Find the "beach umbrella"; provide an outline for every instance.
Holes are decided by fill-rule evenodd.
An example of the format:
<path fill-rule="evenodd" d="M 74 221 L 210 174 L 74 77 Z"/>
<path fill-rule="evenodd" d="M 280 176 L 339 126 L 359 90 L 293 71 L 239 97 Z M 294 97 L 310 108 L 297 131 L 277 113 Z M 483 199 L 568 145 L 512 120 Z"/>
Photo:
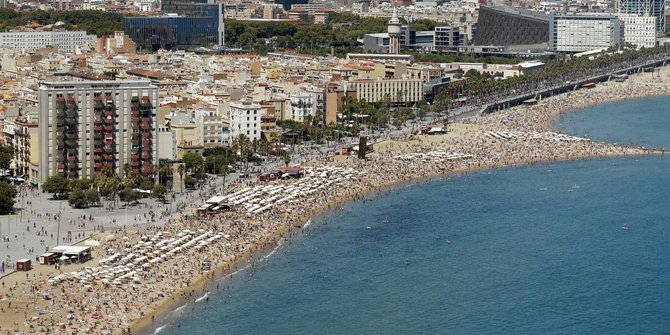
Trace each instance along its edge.
<path fill-rule="evenodd" d="M 109 298 L 102 298 L 101 301 L 102 304 L 107 305 L 109 304 L 110 300 Z"/>

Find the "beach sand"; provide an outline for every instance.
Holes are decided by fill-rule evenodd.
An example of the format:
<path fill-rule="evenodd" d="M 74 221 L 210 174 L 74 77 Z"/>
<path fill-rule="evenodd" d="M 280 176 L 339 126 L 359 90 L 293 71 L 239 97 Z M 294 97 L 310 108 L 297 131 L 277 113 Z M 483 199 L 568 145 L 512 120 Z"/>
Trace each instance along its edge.
<path fill-rule="evenodd" d="M 668 83 L 668 68 L 659 73 L 634 75 L 624 83 L 607 82 L 592 89 L 583 89 L 541 100 L 537 105 L 521 106 L 461 123 L 450 124 L 445 135 L 420 135 L 389 139 L 375 144 L 375 151 L 363 161 L 351 156 L 317 157 L 309 162 L 312 167 L 327 166 L 364 172 L 359 178 L 348 180 L 300 199 L 255 215 L 239 209 L 210 219 L 193 219 L 194 205 L 170 218 L 168 223 L 135 231 L 118 230 L 110 233 L 117 238 L 94 250 L 94 259 L 86 263 L 63 266 L 61 270 L 36 264 L 30 272 L 17 272 L 3 278 L 0 290 L 0 333 L 39 333 L 39 329 L 51 329 L 52 333 L 83 334 L 119 334 L 129 328 L 133 333 L 147 332 L 159 323 L 169 311 L 186 303 L 191 303 L 205 292 L 214 290 L 214 280 L 261 261 L 266 253 L 275 248 L 279 240 L 289 239 L 300 231 L 298 227 L 315 214 L 334 208 L 343 202 L 359 199 L 369 192 L 400 183 L 431 177 L 513 165 L 572 159 L 656 153 L 652 151 L 587 141 L 564 141 L 532 138 L 524 135 L 539 132 L 551 139 L 549 124 L 556 115 L 594 104 L 620 99 L 666 94 L 670 93 L 670 86 L 653 82 L 661 80 Z M 140 274 L 142 283 L 105 286 L 98 280 L 92 282 L 90 290 L 77 281 L 71 280 L 52 286 L 47 280 L 57 274 L 83 270 L 87 267 L 98 267 L 98 261 L 109 255 L 102 251 L 110 248 L 125 254 L 125 248 L 136 243 L 141 237 L 162 232 L 174 236 L 184 229 L 210 230 L 231 235 L 230 240 L 220 240 L 201 250 L 185 249 L 168 261 L 158 263 Z M 523 135 L 508 139 L 490 137 L 487 133 L 512 131 Z M 471 158 L 443 159 L 446 153 L 470 154 Z M 213 270 L 206 272 L 202 270 L 202 260 L 211 260 Z M 297 180 L 273 181 L 272 184 L 292 186 Z M 44 301 L 41 294 L 47 290 L 53 299 Z M 64 324 L 64 330 L 57 330 L 59 322 Z M 38 308 L 45 313 L 38 316 Z"/>

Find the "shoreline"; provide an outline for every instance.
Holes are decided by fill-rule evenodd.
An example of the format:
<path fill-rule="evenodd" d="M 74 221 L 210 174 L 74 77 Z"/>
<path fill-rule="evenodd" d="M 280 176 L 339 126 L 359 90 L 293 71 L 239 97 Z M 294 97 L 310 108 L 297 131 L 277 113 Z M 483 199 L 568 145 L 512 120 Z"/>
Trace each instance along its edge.
<path fill-rule="evenodd" d="M 505 140 L 486 138 L 486 131 L 516 129 L 551 131 L 550 124 L 555 117 L 567 111 L 577 111 L 588 106 L 617 100 L 670 94 L 670 89 L 632 91 L 632 83 L 603 84 L 592 90 L 579 90 L 543 99 L 538 105 L 524 106 L 479 117 L 474 122 L 454 123 L 447 135 L 421 136 L 399 139 L 387 139 L 375 145 L 376 151 L 365 161 L 339 156 L 323 158 L 312 162 L 318 167 L 332 166 L 353 169 L 365 174 L 353 181 L 347 181 L 344 187 L 336 186 L 309 199 L 271 210 L 271 213 L 252 216 L 238 211 L 206 222 L 175 219 L 160 227 L 148 227 L 129 232 L 118 231 L 112 232 L 118 237 L 129 235 L 132 242 L 142 236 L 164 231 L 177 232 L 185 228 L 194 229 L 215 226 L 215 230 L 237 233 L 227 246 L 222 243 L 208 247 L 210 257 L 220 257 L 212 260 L 212 271 L 204 273 L 199 270 L 199 260 L 207 256 L 184 252 L 184 258 L 200 256 L 195 261 L 181 260 L 171 268 L 165 263 L 146 273 L 142 287 L 97 287 L 106 295 L 114 298 L 115 310 L 108 306 L 91 304 L 90 308 L 96 311 L 109 310 L 123 316 L 115 320 L 113 315 L 103 320 L 107 322 L 107 333 L 103 323 L 85 318 L 91 310 L 78 311 L 76 306 L 72 308 L 80 324 L 67 323 L 67 331 L 81 330 L 85 333 L 107 334 L 123 332 L 126 327 L 134 334 L 150 334 L 174 310 L 198 298 L 205 287 L 237 270 L 240 265 L 252 264 L 255 257 L 262 257 L 276 248 L 278 241 L 300 233 L 303 228 L 294 228 L 297 222 L 302 227 L 308 219 L 324 214 L 343 204 L 391 187 L 440 178 L 446 178 L 485 170 L 562 161 L 626 156 L 663 154 L 664 151 L 631 148 L 602 143 L 542 141 L 523 138 Z M 447 150 L 455 152 L 473 153 L 474 158 L 450 161 L 426 159 L 402 160 L 396 157 L 401 154 L 425 154 L 435 150 Z M 58 297 L 60 304 L 102 297 L 100 292 L 88 292 L 69 282 L 69 291 Z M 18 296 L 17 290 L 4 296 L 26 305 L 24 313 L 13 316 L 14 324 L 0 323 L 2 331 L 17 328 L 21 317 L 28 318 L 31 295 Z M 41 285 L 47 281 L 32 272 L 25 273 L 26 280 L 19 285 L 23 272 L 12 276 L 10 283 L 17 279 L 17 286 L 40 286 L 38 292 L 45 290 Z M 66 321 L 64 313 L 55 306 L 51 313 L 51 325 Z M 71 265 L 69 271 L 97 264 L 97 257 L 93 263 Z M 282 181 L 263 185 L 295 185 Z M 163 297 L 150 295 L 159 290 L 165 293 Z M 124 301 L 135 302 L 129 307 L 124 305 Z M 643 79 L 645 74 L 630 77 Z M 39 305 L 33 301 L 33 309 Z"/>
<path fill-rule="evenodd" d="M 624 157 L 630 155 L 664 155 L 665 149 L 633 149 L 642 151 L 636 153 L 616 155 L 600 155 L 584 157 L 569 157 L 557 160 L 536 160 L 518 161 L 508 165 L 495 166 L 488 166 L 436 173 L 424 176 L 416 176 L 405 179 L 401 179 L 380 185 L 373 186 L 359 194 L 347 197 L 340 197 L 331 202 L 326 208 L 314 209 L 300 217 L 299 222 L 303 222 L 328 213 L 339 206 L 382 191 L 396 187 L 446 178 L 502 168 L 513 168 L 528 165 L 547 164 L 570 161 L 613 158 Z M 185 299 L 179 303 L 175 302 L 152 310 L 148 316 L 137 321 L 133 326 L 133 334 L 144 335 L 153 334 L 155 330 L 168 325 L 169 323 L 154 324 L 150 319 L 153 315 L 157 320 L 164 319 L 178 308 L 190 304 Z M 556 119 L 565 113 L 573 113 L 596 105 L 624 100 L 642 99 L 654 96 L 670 95 L 670 91 L 663 94 L 640 95 L 632 97 L 621 96 L 605 101 L 597 101 L 582 105 L 577 108 L 568 107 L 556 109 L 551 112 L 549 118 L 542 124 L 543 128 L 554 131 L 550 124 Z M 225 265 L 216 269 L 210 281 L 218 281 L 234 273 L 224 269 Z M 284 239 L 286 235 L 290 235 L 295 226 L 289 224 L 283 233 L 269 238 L 276 244 L 279 240 Z M 265 255 L 279 248 L 284 244 L 271 248 L 262 248 L 261 255 Z M 244 259 L 232 264 L 238 264 L 253 256 L 253 251 L 245 255 Z M 196 291 L 201 290 L 205 285 L 199 282 L 197 286 L 191 288 Z M 565 94 L 543 99 L 549 99 L 572 93 L 567 91 Z M 233 271 L 236 273 L 244 269 Z"/>

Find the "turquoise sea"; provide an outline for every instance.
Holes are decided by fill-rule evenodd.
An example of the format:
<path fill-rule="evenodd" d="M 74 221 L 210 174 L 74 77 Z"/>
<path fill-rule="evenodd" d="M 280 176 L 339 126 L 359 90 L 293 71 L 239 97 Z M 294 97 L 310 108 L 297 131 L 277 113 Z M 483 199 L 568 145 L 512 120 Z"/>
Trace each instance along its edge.
<path fill-rule="evenodd" d="M 542 164 L 480 172 L 397 187 L 368 197 L 366 201 L 347 204 L 343 208 L 312 220 L 306 234 L 279 248 L 261 265 L 235 274 L 232 279 L 222 279 L 207 298 L 170 314 L 159 334 L 609 334 L 670 334 L 670 160 L 665 155 Z M 564 115 L 554 125 L 561 130 L 577 135 L 633 145 L 670 148 L 670 97 L 614 103 Z"/>

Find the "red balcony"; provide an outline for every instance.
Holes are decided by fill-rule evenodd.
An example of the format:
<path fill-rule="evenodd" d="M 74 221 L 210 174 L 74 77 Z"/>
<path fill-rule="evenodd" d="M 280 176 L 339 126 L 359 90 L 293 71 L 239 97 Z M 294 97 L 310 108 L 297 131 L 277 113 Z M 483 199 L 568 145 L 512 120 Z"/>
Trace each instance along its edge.
<path fill-rule="evenodd" d="M 136 169 L 132 169 L 131 172 L 131 173 L 135 174 L 139 174 L 140 170 Z"/>
<path fill-rule="evenodd" d="M 110 154 L 108 154 L 107 156 L 106 154 L 106 159 L 109 160 L 114 160 L 114 156 Z"/>
<path fill-rule="evenodd" d="M 133 117 L 132 119 L 131 117 L 131 122 L 137 123 L 138 121 L 139 123 L 139 118 L 137 117 Z"/>
<path fill-rule="evenodd" d="M 102 96 L 96 96 L 94 100 L 97 101 L 102 101 Z"/>
<path fill-rule="evenodd" d="M 55 100 L 58 102 L 63 102 L 66 100 L 62 97 L 59 97 Z"/>
<path fill-rule="evenodd" d="M 145 145 L 149 145 L 153 142 L 150 141 L 152 140 L 146 139 L 142 141 L 142 144 Z"/>
<path fill-rule="evenodd" d="M 94 158 L 95 161 L 99 161 L 103 159 L 103 156 L 99 155 L 95 155 Z"/>
<path fill-rule="evenodd" d="M 148 138 L 152 136 L 152 133 L 150 132 L 143 132 L 142 135 L 143 137 Z"/>
<path fill-rule="evenodd" d="M 114 163 L 112 162 L 111 162 L 107 163 L 107 165 L 108 167 L 113 169 L 114 167 Z"/>
<path fill-rule="evenodd" d="M 144 96 L 143 95 L 142 100 L 148 100 L 146 101 L 150 100 L 150 97 L 148 96 Z"/>
<path fill-rule="evenodd" d="M 102 166 L 102 164 L 101 163 L 97 163 L 93 166 L 95 166 L 95 168 L 101 168 Z"/>
<path fill-rule="evenodd" d="M 105 122 L 109 124 L 112 123 L 114 123 L 114 120 L 110 118 L 109 119 L 105 119 Z"/>
<path fill-rule="evenodd" d="M 150 125 L 142 125 L 142 129 L 145 130 L 149 130 L 153 127 Z"/>
<path fill-rule="evenodd" d="M 66 100 L 69 102 L 76 102 L 76 99 L 74 97 L 70 97 Z"/>
<path fill-rule="evenodd" d="M 58 164 L 57 167 L 57 169 L 64 169 L 65 165 L 64 167 L 64 164 Z"/>
<path fill-rule="evenodd" d="M 144 175 L 148 175 L 151 174 L 151 170 L 149 169 L 143 169 L 142 172 Z"/>
<path fill-rule="evenodd" d="M 75 156 L 69 156 L 68 159 L 69 162 L 75 162 L 77 159 L 77 157 Z"/>
<path fill-rule="evenodd" d="M 101 131 L 102 129 L 102 127 L 100 126 L 95 126 L 94 129 L 96 131 Z"/>
<path fill-rule="evenodd" d="M 152 118 L 148 117 L 143 117 L 142 120 L 142 122 L 152 122 Z"/>
<path fill-rule="evenodd" d="M 96 153 L 102 153 L 102 150 L 104 149 L 100 148 L 95 148 L 94 151 Z"/>
<path fill-rule="evenodd" d="M 107 110 L 106 112 L 105 110 L 105 115 L 108 116 L 112 116 L 114 115 L 114 111 L 112 110 Z"/>
<path fill-rule="evenodd" d="M 139 128 L 139 126 L 137 125 L 133 125 L 132 128 L 134 130 L 138 130 Z"/>
<path fill-rule="evenodd" d="M 140 113 L 141 112 L 137 109 L 132 109 L 131 112 L 132 115 L 139 115 Z"/>
<path fill-rule="evenodd" d="M 151 162 L 145 161 L 141 163 L 143 164 L 141 165 L 146 166 L 150 166 L 151 164 Z"/>
<path fill-rule="evenodd" d="M 131 161 L 131 166 L 132 166 L 136 167 L 140 165 L 140 162 L 136 161 L 132 162 Z"/>
<path fill-rule="evenodd" d="M 144 152 L 151 152 L 152 150 L 152 148 L 150 147 L 143 147 L 142 150 Z"/>
<path fill-rule="evenodd" d="M 114 133 L 106 133 L 105 136 L 107 139 L 112 139 L 114 137 Z"/>
<path fill-rule="evenodd" d="M 103 123 L 103 120 L 101 119 L 95 119 L 94 122 L 96 125 Z"/>
<path fill-rule="evenodd" d="M 106 145 L 110 145 L 110 146 L 114 144 L 114 141 L 112 140 L 106 140 L 105 143 Z"/>
<path fill-rule="evenodd" d="M 130 157 L 133 159 L 139 159 L 140 155 L 138 154 L 134 154 Z"/>
<path fill-rule="evenodd" d="M 149 159 L 151 158 L 151 154 L 146 154 L 146 153 L 142 155 L 142 158 L 145 159 Z"/>
<path fill-rule="evenodd" d="M 112 131 L 114 127 L 111 125 L 107 125 L 106 127 L 105 125 L 105 130 L 110 131 Z"/>

